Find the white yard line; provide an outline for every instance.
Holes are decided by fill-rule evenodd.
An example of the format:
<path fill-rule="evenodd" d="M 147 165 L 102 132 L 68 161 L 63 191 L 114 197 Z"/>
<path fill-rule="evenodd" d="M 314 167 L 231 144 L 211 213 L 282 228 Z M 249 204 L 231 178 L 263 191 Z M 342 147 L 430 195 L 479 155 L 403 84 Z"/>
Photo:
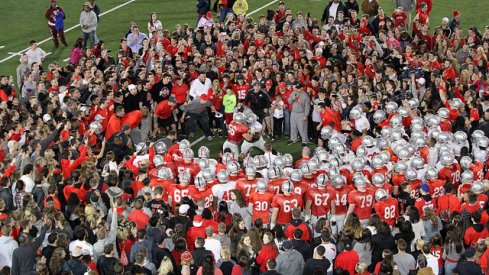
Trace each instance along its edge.
<path fill-rule="evenodd" d="M 201 137 L 191 143 L 190 146 L 194 146 L 195 145 L 207 137 L 203 136 L 201 136 Z"/>
<path fill-rule="evenodd" d="M 5 46 L 0 46 L 0 50 L 1 49 L 5 48 Z"/>
<path fill-rule="evenodd" d="M 135 0 L 130 0 L 126 2 L 106 11 L 100 14 L 99 17 L 103 16 L 114 11 L 131 3 L 137 1 Z M 0 59 L 0 63 L 2 63 L 18 55 L 20 55 L 26 51 L 31 47 L 28 47 L 16 53 L 8 52 L 9 56 L 1 60 Z M 64 31 L 66 33 L 80 27 L 79 23 L 76 25 L 69 28 Z M 43 44 L 52 39 L 51 35 L 50 37 L 36 43 L 39 45 Z"/>
<path fill-rule="evenodd" d="M 249 16 L 250 16 L 255 13 L 275 3 L 279 1 L 280 0 L 274 0 L 262 6 L 257 9 L 254 10 L 248 14 L 246 15 Z"/>

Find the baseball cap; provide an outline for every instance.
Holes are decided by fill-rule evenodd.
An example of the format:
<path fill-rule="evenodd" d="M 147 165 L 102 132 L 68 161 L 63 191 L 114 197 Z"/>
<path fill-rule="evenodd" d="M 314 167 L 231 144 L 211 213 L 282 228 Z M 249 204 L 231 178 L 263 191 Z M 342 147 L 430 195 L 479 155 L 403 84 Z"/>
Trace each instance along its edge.
<path fill-rule="evenodd" d="M 209 11 L 206 13 L 206 17 L 209 18 L 213 18 L 213 15 L 211 11 Z"/>
<path fill-rule="evenodd" d="M 203 219 L 201 215 L 196 215 L 193 220 L 193 226 L 197 227 L 201 227 L 203 223 Z"/>
<path fill-rule="evenodd" d="M 201 99 L 205 101 L 209 100 L 208 99 L 208 96 L 205 94 L 204 94 L 200 96 Z"/>
<path fill-rule="evenodd" d="M 289 250 L 293 248 L 293 246 L 292 241 L 288 240 L 287 240 L 283 242 L 283 248 Z"/>
<path fill-rule="evenodd" d="M 422 78 L 417 79 L 416 82 L 422 85 L 424 85 L 426 82 L 425 78 L 421 77 Z"/>
<path fill-rule="evenodd" d="M 51 120 L 51 116 L 49 114 L 45 114 L 44 116 L 43 114 L 43 121 L 46 123 Z"/>
<path fill-rule="evenodd" d="M 473 247 L 469 247 L 465 250 L 464 255 L 467 259 L 468 258 L 474 257 L 476 251 L 475 250 Z"/>
<path fill-rule="evenodd" d="M 72 252 L 71 255 L 76 258 L 82 256 L 83 253 L 81 248 L 77 247 L 75 247 Z"/>
<path fill-rule="evenodd" d="M 273 84 L 274 83 L 270 80 L 267 80 L 265 84 L 267 86 L 272 86 Z"/>
<path fill-rule="evenodd" d="M 188 204 L 184 204 L 180 205 L 179 209 L 179 213 L 183 215 L 186 214 L 190 207 Z"/>
<path fill-rule="evenodd" d="M 287 86 L 285 82 L 280 82 L 278 86 L 280 87 L 278 88 L 283 88 L 281 89 L 286 88 L 286 86 Z"/>
<path fill-rule="evenodd" d="M 425 183 L 423 183 L 420 187 L 420 189 L 424 191 L 425 192 L 429 192 L 430 188 L 428 187 L 430 186 Z"/>

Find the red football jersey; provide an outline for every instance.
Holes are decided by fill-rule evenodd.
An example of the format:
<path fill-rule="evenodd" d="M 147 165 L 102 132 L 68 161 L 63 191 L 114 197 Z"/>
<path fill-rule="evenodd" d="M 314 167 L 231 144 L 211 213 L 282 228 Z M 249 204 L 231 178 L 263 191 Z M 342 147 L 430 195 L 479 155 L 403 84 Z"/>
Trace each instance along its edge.
<path fill-rule="evenodd" d="M 299 195 L 303 198 L 308 189 L 310 188 L 308 183 L 301 181 L 297 183 L 294 183 L 294 193 L 298 194 Z"/>
<path fill-rule="evenodd" d="M 182 173 L 186 170 L 190 173 L 191 177 L 191 182 L 193 182 L 193 180 L 198 173 L 200 172 L 200 168 L 198 164 L 193 162 L 191 163 L 179 162 L 181 163 L 177 163 L 172 167 L 174 176 L 175 175 L 178 175 Z"/>
<path fill-rule="evenodd" d="M 406 181 L 406 179 L 404 175 L 402 174 L 394 174 L 396 175 L 392 176 L 392 182 L 393 186 L 401 187 L 400 186 L 404 181 Z"/>
<path fill-rule="evenodd" d="M 444 192 L 445 181 L 440 179 L 436 179 L 434 180 L 428 181 L 426 182 L 427 184 L 430 188 L 429 194 L 435 199 L 441 196 Z"/>
<path fill-rule="evenodd" d="M 244 140 L 243 135 L 244 134 L 248 132 L 248 128 L 246 125 L 237 123 L 233 120 L 230 124 L 228 128 L 228 139 L 229 141 L 238 143 Z"/>
<path fill-rule="evenodd" d="M 292 220 L 292 210 L 295 208 L 303 208 L 303 201 L 301 196 L 293 193 L 289 195 L 281 194 L 274 196 L 272 203 L 272 208 L 279 208 L 277 219 L 277 223 L 284 225 L 288 223 Z"/>
<path fill-rule="evenodd" d="M 422 219 L 424 215 L 423 210 L 424 212 L 424 209 L 429 207 L 435 210 L 436 212 L 437 208 L 436 199 L 431 199 L 430 201 L 426 201 L 423 197 L 421 197 L 417 199 L 415 203 L 415 207 L 418 209 L 420 216 L 421 220 Z"/>
<path fill-rule="evenodd" d="M 340 189 L 336 189 L 335 187 L 336 195 L 335 201 L 336 203 L 336 215 L 342 215 L 346 213 L 347 211 L 348 199 L 348 195 L 352 189 L 351 187 L 345 185 Z"/>
<path fill-rule="evenodd" d="M 437 215 L 443 220 L 448 221 L 452 212 L 460 212 L 461 204 L 459 199 L 455 196 L 451 194 L 447 194 L 439 197 L 437 201 L 438 203 Z"/>
<path fill-rule="evenodd" d="M 272 194 L 276 195 L 280 194 L 281 187 L 284 181 L 284 179 L 282 178 L 280 179 L 275 179 L 268 182 L 268 192 L 272 193 Z"/>
<path fill-rule="evenodd" d="M 332 188 L 310 188 L 306 193 L 306 200 L 312 202 L 311 207 L 311 211 L 312 215 L 318 217 L 323 216 L 329 214 L 330 210 L 331 202 L 335 201 L 337 191 Z"/>
<path fill-rule="evenodd" d="M 244 100 L 249 89 L 249 85 L 248 84 L 240 85 L 237 84 L 233 86 L 233 91 L 236 95 L 239 101 L 240 100 Z"/>
<path fill-rule="evenodd" d="M 182 201 L 183 197 L 188 197 L 192 198 L 192 196 L 195 192 L 195 186 L 181 186 L 178 184 L 172 184 L 169 188 L 168 194 L 172 199 L 172 206 L 174 210 L 176 206 L 176 205 Z"/>
<path fill-rule="evenodd" d="M 387 222 L 390 226 L 394 226 L 399 215 L 398 201 L 394 198 L 388 198 L 387 200 L 383 201 L 376 202 L 374 207 L 375 211 L 380 217 L 383 221 Z"/>
<path fill-rule="evenodd" d="M 192 198 L 195 203 L 200 200 L 203 199 L 204 201 L 204 207 L 207 208 L 211 209 L 212 207 L 214 195 L 213 194 L 212 189 L 210 186 L 203 191 L 195 190 L 195 192 L 191 194 Z"/>
<path fill-rule="evenodd" d="M 243 195 L 246 202 L 247 203 L 249 202 L 249 198 L 251 193 L 256 191 L 256 183 L 257 179 L 249 180 L 245 178 L 243 178 L 236 181 L 236 189 L 238 189 Z"/>
<path fill-rule="evenodd" d="M 452 164 L 452 168 L 444 167 L 440 170 L 438 174 L 438 178 L 447 182 L 451 182 L 452 183 L 454 187 L 458 187 L 460 180 L 461 167 L 457 164 Z"/>
<path fill-rule="evenodd" d="M 477 202 L 483 210 L 483 208 L 484 208 L 486 204 L 488 199 L 487 195 L 483 194 L 478 194 L 477 197 Z"/>
<path fill-rule="evenodd" d="M 386 183 L 380 187 L 374 186 L 372 186 L 372 187 L 374 191 L 374 193 L 379 189 L 381 188 L 385 190 L 388 194 L 392 194 L 393 188 L 392 184 Z"/>
<path fill-rule="evenodd" d="M 371 174 L 374 175 L 378 173 L 383 174 L 387 182 L 390 182 L 391 178 L 391 172 L 390 174 L 386 166 L 382 166 L 382 167 L 375 169 L 373 169 Z"/>
<path fill-rule="evenodd" d="M 252 192 L 249 199 L 249 203 L 252 204 L 253 210 L 252 219 L 253 223 L 256 219 L 261 218 L 264 224 L 268 224 L 270 221 L 270 210 L 274 196 L 275 195 L 269 192 L 262 193 L 256 192 Z"/>
<path fill-rule="evenodd" d="M 352 191 L 348 195 L 348 204 L 355 205 L 354 213 L 358 215 L 359 219 L 362 220 L 368 219 L 371 217 L 374 200 L 374 196 L 373 189 L 367 189 L 364 193 L 357 190 Z"/>
<path fill-rule="evenodd" d="M 471 166 L 470 164 L 469 170 L 470 170 L 473 172 L 474 176 L 474 181 L 477 180 L 483 180 L 484 178 L 483 168 L 483 164 L 479 162 L 474 162 Z"/>
<path fill-rule="evenodd" d="M 409 183 L 411 187 L 410 197 L 414 199 L 415 201 L 419 196 L 419 186 L 423 183 L 419 180 L 417 179 Z"/>

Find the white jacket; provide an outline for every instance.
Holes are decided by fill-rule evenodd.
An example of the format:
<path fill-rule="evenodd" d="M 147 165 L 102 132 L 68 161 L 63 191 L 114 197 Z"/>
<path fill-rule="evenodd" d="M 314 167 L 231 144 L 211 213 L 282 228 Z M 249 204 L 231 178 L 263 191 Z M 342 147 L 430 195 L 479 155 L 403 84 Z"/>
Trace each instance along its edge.
<path fill-rule="evenodd" d="M 0 239 L 0 248 L 1 246 L 0 253 L 0 268 L 4 267 L 2 266 L 7 266 L 11 267 L 12 264 L 13 252 L 18 246 L 18 244 L 12 237 L 8 236 L 1 236 Z"/>

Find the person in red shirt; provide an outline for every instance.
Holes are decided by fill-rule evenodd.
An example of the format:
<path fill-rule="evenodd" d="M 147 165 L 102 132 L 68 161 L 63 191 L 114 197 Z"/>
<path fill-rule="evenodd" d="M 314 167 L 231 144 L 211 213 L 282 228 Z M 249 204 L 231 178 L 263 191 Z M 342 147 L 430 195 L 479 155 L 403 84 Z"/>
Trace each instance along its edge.
<path fill-rule="evenodd" d="M 142 200 L 141 199 L 137 199 L 135 203 L 135 209 L 129 213 L 128 219 L 129 221 L 133 221 L 136 223 L 136 227 L 138 230 L 143 229 L 145 229 L 148 223 L 150 218 L 142 209 L 144 204 Z"/>
<path fill-rule="evenodd" d="M 249 85 L 245 82 L 243 75 L 238 75 L 237 78 L 237 84 L 233 86 L 233 91 L 236 95 L 239 102 L 240 101 L 244 100 L 249 89 Z"/>
<path fill-rule="evenodd" d="M 387 193 L 384 189 L 380 188 L 375 192 L 375 198 L 377 201 L 374 206 L 375 212 L 379 215 L 382 220 L 386 222 L 392 227 L 394 227 L 396 222 L 399 215 L 398 201 L 394 198 L 389 198 Z"/>
<path fill-rule="evenodd" d="M 302 231 L 302 235 L 300 239 L 309 242 L 311 239 L 311 230 L 304 222 L 301 217 L 301 210 L 297 208 L 294 208 L 292 212 L 292 218 L 293 218 L 290 223 L 286 225 L 285 230 L 285 236 L 290 240 L 294 240 L 294 233 L 296 229 L 300 229 Z"/>
<path fill-rule="evenodd" d="M 248 204 L 250 196 L 251 193 L 254 192 L 257 186 L 256 171 L 256 167 L 253 165 L 249 165 L 249 166 L 245 168 L 245 172 L 246 178 L 242 178 L 237 180 L 236 183 L 236 189 L 237 189 L 243 194 L 246 204 Z"/>
<path fill-rule="evenodd" d="M 394 20 L 394 26 L 397 28 L 399 25 L 406 26 L 406 22 L 407 16 L 406 11 L 405 13 L 403 9 L 400 5 L 399 7 L 395 9 L 391 16 Z"/>
<path fill-rule="evenodd" d="M 196 163 L 194 161 L 194 154 L 191 148 L 187 148 L 183 150 L 181 150 L 183 162 L 173 164 L 172 166 L 173 170 L 173 174 L 180 175 L 183 171 L 187 171 L 190 173 L 191 177 L 190 182 L 193 182 L 195 178 L 200 171 L 200 166 Z"/>
<path fill-rule="evenodd" d="M 156 128 L 158 129 L 162 127 L 166 129 L 171 128 L 171 130 L 176 131 L 176 127 L 175 122 L 176 118 L 173 116 L 173 112 L 176 108 L 176 101 L 175 97 L 171 96 L 168 100 L 164 100 L 159 103 L 156 108 L 154 112 L 155 114 L 158 118 L 158 125 L 161 126 Z"/>
<path fill-rule="evenodd" d="M 352 191 L 352 187 L 345 185 L 345 178 L 341 175 L 336 175 L 331 178 L 331 185 L 334 189 L 336 193 L 335 198 L 335 213 L 330 220 L 333 224 L 335 221 L 336 225 L 333 229 L 333 234 L 337 235 L 342 231 L 344 222 L 346 216 L 348 201 L 348 194 Z"/>
<path fill-rule="evenodd" d="M 452 194 L 453 189 L 453 185 L 451 184 L 446 184 L 444 187 L 444 194 L 441 195 L 437 200 L 438 206 L 436 214 L 444 221 L 449 222 L 452 213 L 456 212 L 460 213 L 460 209 L 461 205 L 460 201 L 456 196 Z"/>
<path fill-rule="evenodd" d="M 214 196 L 212 192 L 211 186 L 206 186 L 206 182 L 204 178 L 200 175 L 195 178 L 194 182 L 195 186 L 195 193 L 192 194 L 192 198 L 196 205 L 198 201 L 201 200 L 203 201 L 204 208 L 212 209 Z"/>
<path fill-rule="evenodd" d="M 264 225 L 270 224 L 270 210 L 274 194 L 267 192 L 267 182 L 263 179 L 258 179 L 256 182 L 256 192 L 252 192 L 249 197 L 249 208 L 252 209 L 252 222 L 254 222 L 259 218 L 261 218 Z"/>
<path fill-rule="evenodd" d="M 186 238 L 188 251 L 192 251 L 191 252 L 195 250 L 195 242 L 198 237 L 205 239 L 207 237 L 206 235 L 205 228 L 203 225 L 203 219 L 201 215 L 195 215 L 193 219 L 193 226 L 188 229 L 187 232 Z"/>
<path fill-rule="evenodd" d="M 481 212 L 479 211 L 474 211 L 471 216 L 473 224 L 466 229 L 464 236 L 464 243 L 466 247 L 469 246 L 476 246 L 479 242 L 479 241 L 483 240 L 489 236 L 489 232 L 487 228 L 482 224 L 480 223 L 481 217 Z"/>
<path fill-rule="evenodd" d="M 305 217 L 306 221 L 311 220 L 311 224 L 314 226 L 320 217 L 325 217 L 329 214 L 336 215 L 336 192 L 333 188 L 327 187 L 328 179 L 325 174 L 320 174 L 317 178 L 316 182 L 317 186 L 316 188 L 310 188 L 306 193 Z"/>
<path fill-rule="evenodd" d="M 265 232 L 263 236 L 263 246 L 260 250 L 256 258 L 256 265 L 257 263 L 260 267 L 260 272 L 264 272 L 268 271 L 266 266 L 269 259 L 275 259 L 278 255 L 278 250 L 275 244 L 273 234 L 270 232 Z"/>
<path fill-rule="evenodd" d="M 424 218 L 423 217 L 424 209 L 429 207 L 430 208 L 434 209 L 436 212 L 437 208 L 436 200 L 432 198 L 429 194 L 430 190 L 429 186 L 425 183 L 424 183 L 419 187 L 420 196 L 415 202 L 415 207 L 417 208 L 420 215 L 420 219 Z"/>
<path fill-rule="evenodd" d="M 357 264 L 359 261 L 359 257 L 358 253 L 354 250 L 353 249 L 352 241 L 350 239 L 346 238 L 347 239 L 343 240 L 343 244 L 344 250 L 340 253 L 337 256 L 334 263 L 334 267 L 336 268 L 340 268 L 349 272 L 349 274 L 355 274 L 355 268 Z"/>
<path fill-rule="evenodd" d="M 346 214 L 347 218 L 350 213 L 355 213 L 358 217 L 362 226 L 366 226 L 371 216 L 374 202 L 374 195 L 373 190 L 367 187 L 367 182 L 366 177 L 359 173 L 355 173 L 360 176 L 355 176 L 353 179 L 356 189 L 348 194 L 348 210 Z"/>
<path fill-rule="evenodd" d="M 277 195 L 273 197 L 272 204 L 273 210 L 271 220 L 271 228 L 273 229 L 277 223 L 284 225 L 290 223 L 292 216 L 292 210 L 295 208 L 303 208 L 303 201 L 301 196 L 294 193 L 294 187 L 293 183 L 289 180 L 285 180 L 281 187 L 283 194 Z"/>
<path fill-rule="evenodd" d="M 169 197 L 168 198 L 168 204 L 172 206 L 173 209 L 175 209 L 176 205 L 182 202 L 183 197 L 187 197 L 191 198 L 192 196 L 195 192 L 195 187 L 193 186 L 189 186 L 190 182 L 191 176 L 189 171 L 186 170 L 178 174 L 179 182 L 179 184 L 174 184 L 170 185 L 168 192 Z"/>
<path fill-rule="evenodd" d="M 240 112 L 234 114 L 233 121 L 229 124 L 228 129 L 228 135 L 227 139 L 224 143 L 222 149 L 224 152 L 227 147 L 231 150 L 234 156 L 239 156 L 239 145 L 244 139 L 251 140 L 253 136 L 249 133 L 249 129 L 246 125 L 246 115 Z"/>

